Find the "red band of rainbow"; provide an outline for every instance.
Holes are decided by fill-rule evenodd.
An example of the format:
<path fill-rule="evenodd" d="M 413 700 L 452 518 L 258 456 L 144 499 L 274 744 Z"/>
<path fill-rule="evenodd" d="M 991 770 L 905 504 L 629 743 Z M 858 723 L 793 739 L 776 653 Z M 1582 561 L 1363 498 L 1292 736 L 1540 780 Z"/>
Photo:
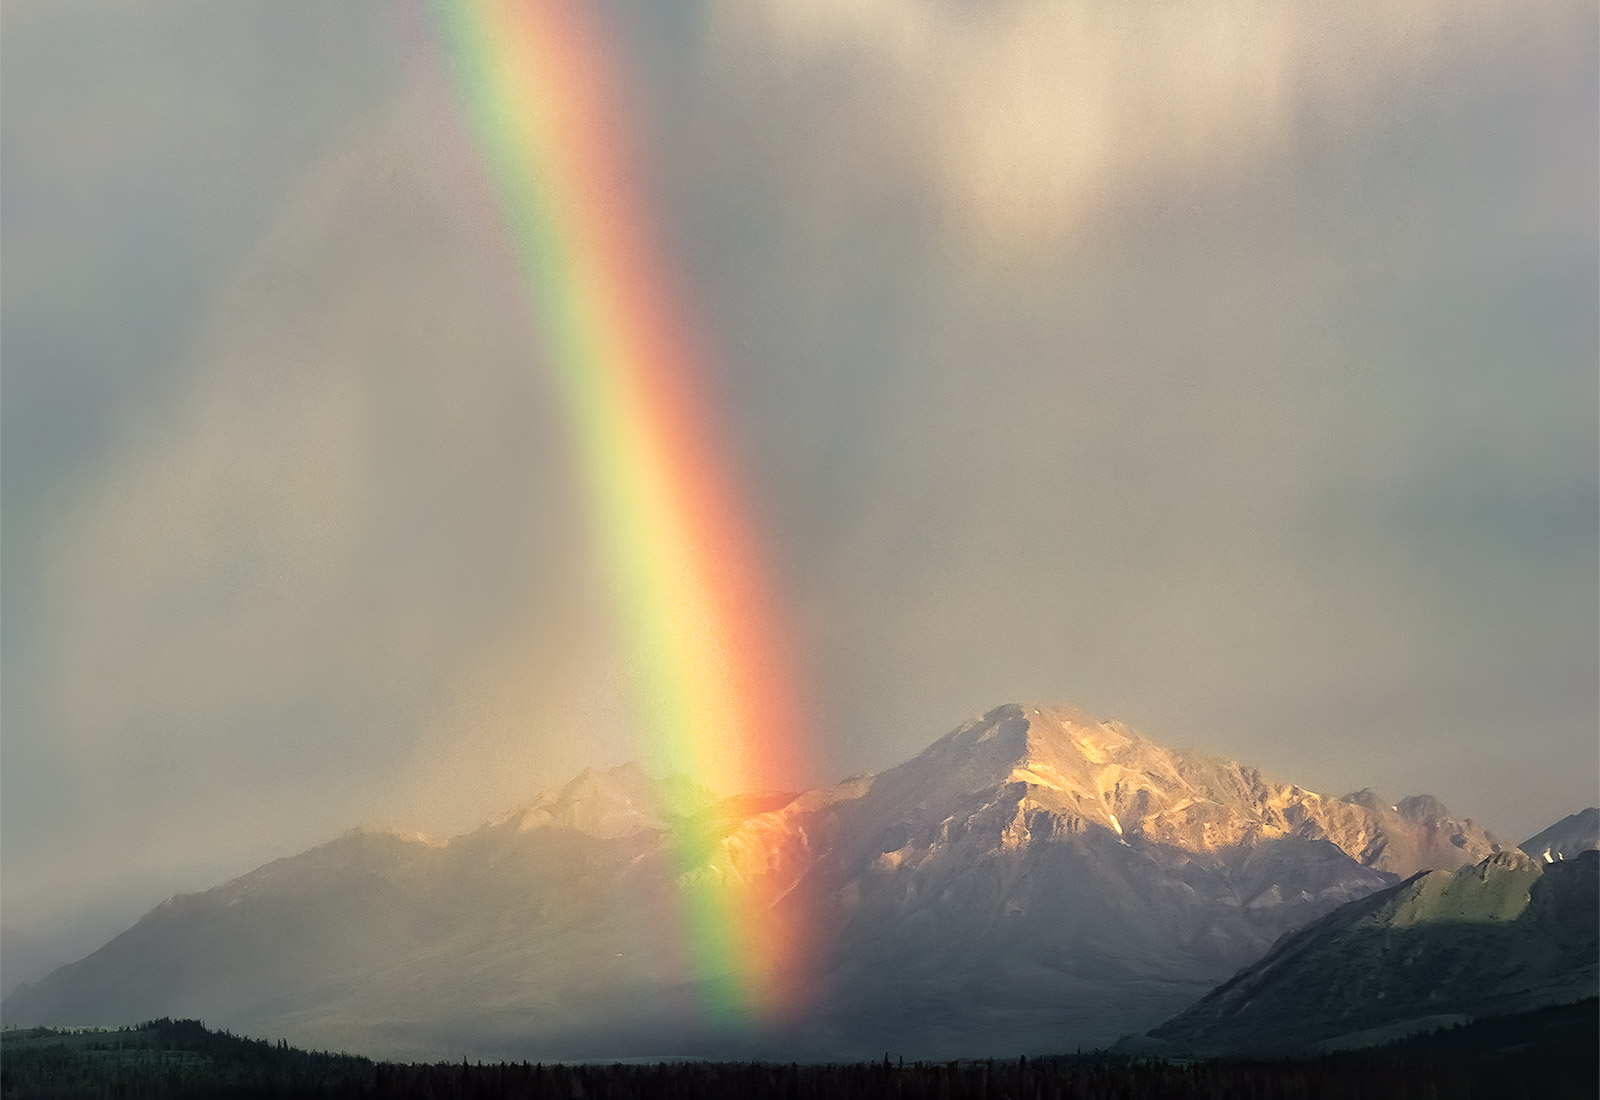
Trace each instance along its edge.
<path fill-rule="evenodd" d="M 583 0 L 434 0 L 459 85 L 498 196 L 527 299 L 575 439 L 631 652 L 649 757 L 718 792 L 751 791 L 796 776 L 797 714 L 789 672 L 753 532 L 716 445 L 709 402 L 673 284 L 660 261 L 630 162 L 621 82 L 594 12 Z M 705 1007 L 720 1020 L 755 1020 L 777 999 L 775 988 L 792 941 L 778 930 L 765 899 L 730 867 L 704 867 L 705 850 L 690 852 L 686 841 L 677 854 L 690 954 Z"/>

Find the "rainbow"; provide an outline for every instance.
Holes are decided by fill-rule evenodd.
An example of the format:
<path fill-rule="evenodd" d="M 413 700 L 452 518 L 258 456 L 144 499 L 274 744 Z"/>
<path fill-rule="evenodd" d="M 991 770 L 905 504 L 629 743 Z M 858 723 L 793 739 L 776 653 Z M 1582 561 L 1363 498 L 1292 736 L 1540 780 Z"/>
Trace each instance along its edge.
<path fill-rule="evenodd" d="M 527 301 L 573 433 L 638 683 L 638 707 L 649 757 L 720 793 L 761 790 L 797 775 L 797 712 L 787 659 L 752 526 L 718 448 L 712 403 L 699 369 L 704 360 L 653 236 L 631 155 L 623 80 L 591 5 L 581 0 L 433 0 L 455 75 L 499 202 Z M 780 974 L 793 964 L 791 939 L 759 892 L 702 872 L 705 853 L 684 843 L 678 857 L 687 953 L 707 1012 L 721 1021 L 758 1020 L 778 1002 Z"/>

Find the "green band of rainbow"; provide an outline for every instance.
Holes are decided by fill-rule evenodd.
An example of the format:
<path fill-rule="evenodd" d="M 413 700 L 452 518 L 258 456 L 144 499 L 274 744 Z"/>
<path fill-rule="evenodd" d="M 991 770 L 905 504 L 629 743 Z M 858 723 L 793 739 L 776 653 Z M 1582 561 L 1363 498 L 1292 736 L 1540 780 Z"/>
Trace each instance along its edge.
<path fill-rule="evenodd" d="M 620 84 L 591 8 L 580 0 L 436 0 L 434 6 L 473 125 L 495 185 L 524 285 L 576 441 L 630 648 L 650 756 L 716 791 L 749 791 L 795 775 L 796 713 L 788 673 L 752 533 L 709 429 L 711 407 L 697 374 L 698 361 L 632 181 Z M 723 1019 L 753 1019 L 774 999 L 778 974 L 793 963 L 790 937 L 778 931 L 766 900 L 728 869 L 697 866 L 706 856 L 685 842 L 678 856 L 690 956 L 709 1011 Z"/>

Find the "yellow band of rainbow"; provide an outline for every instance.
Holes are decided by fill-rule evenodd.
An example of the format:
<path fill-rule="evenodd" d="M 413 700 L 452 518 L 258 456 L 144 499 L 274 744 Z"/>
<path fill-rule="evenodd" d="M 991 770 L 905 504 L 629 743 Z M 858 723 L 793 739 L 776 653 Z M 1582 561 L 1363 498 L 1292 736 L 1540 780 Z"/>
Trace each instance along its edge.
<path fill-rule="evenodd" d="M 754 536 L 718 449 L 698 357 L 665 265 L 661 265 L 629 156 L 623 86 L 592 8 L 581 0 L 435 0 L 432 6 L 502 211 L 525 294 L 580 456 L 637 682 L 637 703 L 651 758 L 718 792 L 751 791 L 796 776 L 797 714 L 790 676 Z M 676 852 L 689 954 L 705 1009 L 719 1021 L 758 1021 L 778 1001 L 779 974 L 792 967 L 792 937 L 780 931 L 764 891 L 741 880 L 737 867 L 704 867 L 705 850 L 684 839 Z"/>

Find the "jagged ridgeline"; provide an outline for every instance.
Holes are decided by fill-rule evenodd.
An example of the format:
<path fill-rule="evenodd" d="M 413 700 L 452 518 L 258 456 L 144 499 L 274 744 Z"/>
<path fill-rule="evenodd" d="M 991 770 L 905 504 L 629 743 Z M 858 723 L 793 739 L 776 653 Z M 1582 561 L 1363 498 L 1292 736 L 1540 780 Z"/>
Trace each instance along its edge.
<path fill-rule="evenodd" d="M 813 1058 L 1009 1056 L 1096 1047 L 1155 1027 L 1264 954 L 1282 934 L 1426 868 L 1456 869 L 1510 848 L 1426 796 L 1388 802 L 1367 791 L 1341 799 L 1269 779 L 1247 766 L 1159 746 L 1123 726 L 1059 708 L 1007 705 L 962 725 L 898 768 L 799 794 L 754 794 L 719 802 L 683 781 L 658 781 L 634 766 L 584 775 L 512 814 L 445 842 L 383 832 L 356 832 L 203 893 L 171 899 L 97 952 L 5 1000 L 3 1018 L 16 1025 L 118 1023 L 161 1016 L 194 1016 L 235 1030 L 391 1058 L 594 1059 L 640 1056 Z M 674 919 L 691 879 L 749 885 L 771 900 L 773 924 L 805 932 L 785 979 L 794 994 L 780 1015 L 758 1025 L 699 1013 L 708 976 L 685 960 Z"/>

